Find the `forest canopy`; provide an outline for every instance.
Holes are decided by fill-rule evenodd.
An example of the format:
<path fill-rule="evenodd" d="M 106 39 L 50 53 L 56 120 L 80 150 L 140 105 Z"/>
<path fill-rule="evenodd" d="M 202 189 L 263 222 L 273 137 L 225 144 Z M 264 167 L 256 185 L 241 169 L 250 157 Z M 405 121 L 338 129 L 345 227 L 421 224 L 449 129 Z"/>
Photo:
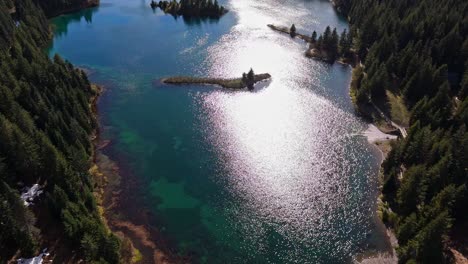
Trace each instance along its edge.
<path fill-rule="evenodd" d="M 358 107 L 361 108 L 370 102 L 387 101 L 387 91 L 402 97 L 404 104 L 410 111 L 408 136 L 395 143 L 383 166 L 385 176 L 383 188 L 384 200 L 389 208 L 382 215 L 387 224 L 394 227 L 399 243 L 398 254 L 400 263 L 446 263 L 452 261 L 448 249 L 451 245 L 452 233 L 455 228 L 466 224 L 468 215 L 468 135 L 467 131 L 468 119 L 468 1 L 454 0 L 443 1 L 431 0 L 419 1 L 335 0 L 339 11 L 348 16 L 354 38 L 353 47 L 357 52 L 363 64 L 355 69 L 353 84 L 355 90 Z"/>
<path fill-rule="evenodd" d="M 99 261 L 99 263 L 118 263 L 120 258 L 120 241 L 104 227 L 97 209 L 93 191 L 93 180 L 88 171 L 90 167 L 93 148 L 90 137 L 96 128 L 96 122 L 90 107 L 90 101 L 96 94 L 83 71 L 77 69 L 57 55 L 52 60 L 42 51 L 50 39 L 50 29 L 45 14 L 30 0 L 0 0 L 0 213 L 0 263 L 4 263 L 14 256 L 29 257 L 48 246 L 42 244 L 49 229 L 56 226 L 57 230 L 47 239 L 61 239 L 61 247 L 77 250 L 81 258 L 88 262 Z M 30 186 L 37 183 L 44 187 L 44 192 L 38 202 L 32 208 L 26 207 L 19 197 L 20 186 Z"/>

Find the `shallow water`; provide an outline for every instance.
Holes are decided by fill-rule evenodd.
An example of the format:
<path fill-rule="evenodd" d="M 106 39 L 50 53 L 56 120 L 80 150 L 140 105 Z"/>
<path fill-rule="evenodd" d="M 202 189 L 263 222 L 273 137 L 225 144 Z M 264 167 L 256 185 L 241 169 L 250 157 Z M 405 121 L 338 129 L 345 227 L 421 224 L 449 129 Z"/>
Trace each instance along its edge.
<path fill-rule="evenodd" d="M 377 176 L 379 157 L 363 137 L 355 136 L 367 126 L 356 117 L 348 95 L 351 68 L 338 64 L 330 65 L 304 57 L 305 43 L 273 31 L 265 25 L 271 23 L 282 25 L 295 24 L 299 32 L 323 31 L 327 25 L 341 29 L 347 28 L 346 21 L 337 15 L 328 1 L 286 0 L 247 0 L 222 2 L 232 11 L 219 20 L 189 21 L 152 11 L 148 1 L 102 0 L 100 7 L 52 19 L 56 33 L 49 54 L 58 53 L 75 64 L 89 69 L 92 81 L 105 85 L 106 91 L 99 104 L 103 138 L 111 140 L 108 151 L 115 160 L 125 159 L 127 168 L 142 184 L 135 192 L 155 217 L 154 224 L 178 254 L 191 256 L 193 262 L 216 263 L 347 263 L 355 254 L 378 246 L 381 233 L 374 225 Z M 263 84 L 254 92 L 232 92 L 213 87 L 161 85 L 159 79 L 174 75 L 237 77 L 251 68 L 259 73 L 268 72 L 273 76 L 271 81 Z"/>

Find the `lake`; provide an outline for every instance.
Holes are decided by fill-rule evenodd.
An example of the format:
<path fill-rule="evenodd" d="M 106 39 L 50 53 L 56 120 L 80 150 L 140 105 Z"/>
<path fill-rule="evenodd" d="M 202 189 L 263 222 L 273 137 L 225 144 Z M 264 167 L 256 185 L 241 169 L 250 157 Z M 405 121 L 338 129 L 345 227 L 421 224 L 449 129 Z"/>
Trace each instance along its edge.
<path fill-rule="evenodd" d="M 159 233 L 157 244 L 193 263 L 348 263 L 359 253 L 380 247 L 382 231 L 376 227 L 375 213 L 380 155 L 360 134 L 367 126 L 355 113 L 348 94 L 352 68 L 337 63 L 332 65 L 304 57 L 306 43 L 269 29 L 266 24 L 290 26 L 294 22 L 298 31 L 310 34 L 315 30 L 320 33 L 329 25 L 340 32 L 348 27 L 346 20 L 336 13 L 329 1 L 313 0 L 260 0 L 220 1 L 231 11 L 220 19 L 190 20 L 171 16 L 150 8 L 149 1 L 101 0 L 101 6 L 52 19 L 55 35 L 49 51 L 50 55 L 57 53 L 76 65 L 87 69 L 91 80 L 106 87 L 98 105 L 102 142 L 110 142 L 102 151 L 120 166 L 123 205 L 119 217 L 128 219 L 144 213 L 146 224 Z M 172 86 L 160 84 L 161 78 L 177 75 L 221 77 L 239 77 L 251 68 L 257 73 L 271 73 L 272 80 L 259 85 L 254 92 L 225 90 L 211 86 Z"/>

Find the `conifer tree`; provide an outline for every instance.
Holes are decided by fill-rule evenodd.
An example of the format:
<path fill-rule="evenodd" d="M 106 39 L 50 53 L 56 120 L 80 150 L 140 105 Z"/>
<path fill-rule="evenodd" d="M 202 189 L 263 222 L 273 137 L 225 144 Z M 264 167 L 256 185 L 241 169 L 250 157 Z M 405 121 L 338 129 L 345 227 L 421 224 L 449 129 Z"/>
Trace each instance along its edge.
<path fill-rule="evenodd" d="M 314 43 L 317 41 L 317 32 L 315 31 L 313 31 L 311 38 L 311 42 Z"/>
<path fill-rule="evenodd" d="M 295 37 L 296 33 L 296 28 L 294 24 L 293 23 L 290 29 L 290 35 L 291 37 Z"/>

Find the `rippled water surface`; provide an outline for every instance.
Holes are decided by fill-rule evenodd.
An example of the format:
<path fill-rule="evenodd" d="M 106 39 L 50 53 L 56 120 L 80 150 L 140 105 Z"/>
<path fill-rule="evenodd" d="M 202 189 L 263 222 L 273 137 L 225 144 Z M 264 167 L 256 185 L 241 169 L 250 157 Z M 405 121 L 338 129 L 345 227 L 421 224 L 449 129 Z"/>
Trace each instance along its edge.
<path fill-rule="evenodd" d="M 128 168 L 143 184 L 135 193 L 139 194 L 143 205 L 149 208 L 155 217 L 154 224 L 178 254 L 191 256 L 193 262 L 220 263 L 347 263 L 357 253 L 376 246 L 374 220 L 378 159 L 364 138 L 356 135 L 366 127 L 355 115 L 347 92 L 352 70 L 348 67 L 338 64 L 331 65 L 304 58 L 306 44 L 270 30 L 266 24 L 288 25 L 295 23 L 298 31 L 310 33 L 315 30 L 321 33 L 328 24 L 341 30 L 347 28 L 346 21 L 337 15 L 328 1 L 312 0 L 248 0 L 223 2 L 231 11 L 220 20 L 189 21 L 152 11 L 148 1 L 102 0 L 100 7 L 53 19 L 55 37 L 49 53 L 58 53 L 72 62 L 90 70 L 91 80 L 105 85 L 106 91 L 99 104 L 103 137 L 111 140 L 110 149 L 114 156 L 125 157 Z M 274 77 L 254 92 L 232 92 L 213 87 L 161 85 L 159 79 L 173 75 L 237 77 L 251 67 L 258 73 L 267 72 Z"/>

